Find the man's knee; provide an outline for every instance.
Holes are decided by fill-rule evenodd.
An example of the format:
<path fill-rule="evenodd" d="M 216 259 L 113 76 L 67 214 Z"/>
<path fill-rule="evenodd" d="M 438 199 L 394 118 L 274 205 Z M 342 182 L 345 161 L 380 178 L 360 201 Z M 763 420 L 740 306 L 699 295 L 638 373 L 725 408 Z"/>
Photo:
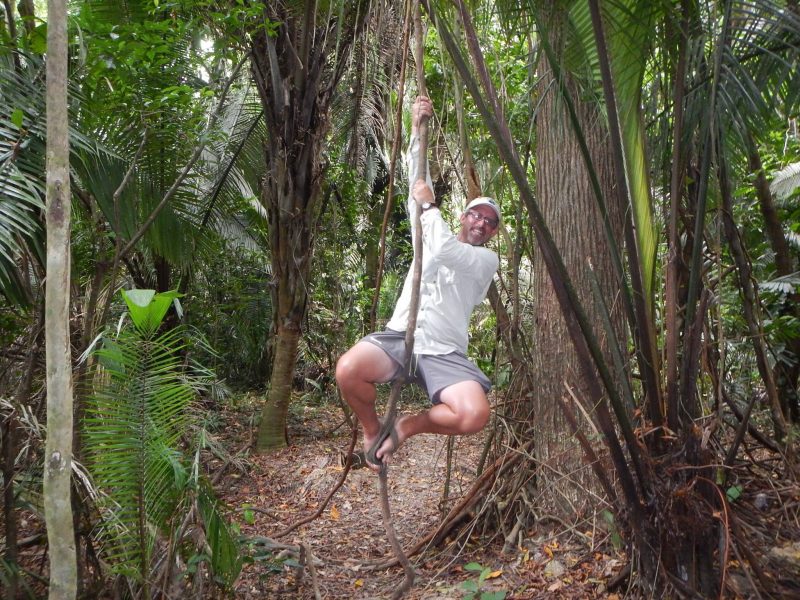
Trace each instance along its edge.
<path fill-rule="evenodd" d="M 490 411 L 489 403 L 483 388 L 476 382 L 470 381 L 460 383 L 443 390 L 440 396 L 440 400 L 447 405 L 456 415 L 457 428 L 461 434 L 469 434 L 479 432 L 488 422 Z"/>
<path fill-rule="evenodd" d="M 481 399 L 476 399 L 466 404 L 461 416 L 461 427 L 464 434 L 476 433 L 482 430 L 487 423 L 489 418 L 490 410 L 488 402 L 485 398 Z"/>
<path fill-rule="evenodd" d="M 396 365 L 386 352 L 380 348 L 368 342 L 359 342 L 338 359 L 336 366 L 336 379 L 340 387 L 363 382 L 372 384 L 388 382 L 394 377 L 397 370 Z"/>
<path fill-rule="evenodd" d="M 336 363 L 335 376 L 337 382 L 340 386 L 345 385 L 357 377 L 358 370 L 357 363 L 353 358 L 350 351 L 341 356 Z"/>

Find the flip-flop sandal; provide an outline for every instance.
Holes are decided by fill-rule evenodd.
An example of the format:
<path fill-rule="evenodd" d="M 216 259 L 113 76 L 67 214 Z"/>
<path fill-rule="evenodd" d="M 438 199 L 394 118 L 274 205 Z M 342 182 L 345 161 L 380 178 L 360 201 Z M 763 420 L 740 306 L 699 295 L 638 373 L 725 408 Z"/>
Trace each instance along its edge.
<path fill-rule="evenodd" d="M 394 420 L 388 423 L 381 420 L 382 426 L 377 438 L 375 442 L 366 453 L 365 457 L 368 464 L 377 466 L 381 469 L 385 469 L 385 465 L 381 459 L 376 456 L 376 453 L 380 448 L 387 438 L 392 439 L 393 447 L 391 454 L 399 446 L 399 441 L 395 426 Z"/>

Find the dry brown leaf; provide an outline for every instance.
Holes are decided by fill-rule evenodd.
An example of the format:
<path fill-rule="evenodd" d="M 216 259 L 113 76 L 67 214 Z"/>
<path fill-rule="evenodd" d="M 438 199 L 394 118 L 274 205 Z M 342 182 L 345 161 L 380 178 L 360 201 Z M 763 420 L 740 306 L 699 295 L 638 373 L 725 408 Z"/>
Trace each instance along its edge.
<path fill-rule="evenodd" d="M 503 571 L 502 570 L 498 570 L 490 572 L 485 578 L 486 579 L 491 579 L 496 578 L 502 575 Z"/>

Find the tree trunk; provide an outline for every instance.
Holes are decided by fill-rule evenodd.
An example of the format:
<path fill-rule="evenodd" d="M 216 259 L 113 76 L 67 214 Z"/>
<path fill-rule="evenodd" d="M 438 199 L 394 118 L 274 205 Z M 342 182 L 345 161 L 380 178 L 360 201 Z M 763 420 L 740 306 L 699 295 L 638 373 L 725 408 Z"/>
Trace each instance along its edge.
<path fill-rule="evenodd" d="M 269 393 L 263 408 L 256 441 L 256 450 L 261 451 L 285 446 L 288 442 L 286 427 L 286 418 L 291 397 L 294 370 L 297 362 L 297 353 L 308 297 L 308 278 L 313 247 L 309 223 L 316 220 L 302 215 L 293 218 L 275 207 L 275 203 L 269 203 L 271 252 L 274 284 L 273 291 L 273 329 L 275 336 Z M 307 212 L 318 203 L 319 190 L 316 186 L 312 199 L 304 202 Z M 300 172 L 289 174 L 287 169 L 277 171 L 295 181 L 307 174 Z M 280 191 L 271 186 L 267 189 L 266 194 L 276 194 Z M 295 206 L 301 203 L 301 199 L 295 199 L 291 201 Z M 277 206 L 285 206 L 288 201 L 280 200 Z M 282 178 L 280 174 L 275 180 L 280 182 Z M 286 162 L 286 168 L 292 163 Z"/>
<path fill-rule="evenodd" d="M 616 297 L 619 287 L 614 275 L 600 214 L 585 163 L 556 86 L 549 85 L 553 75 L 549 65 L 543 58 L 541 85 L 545 93 L 537 120 L 537 194 L 545 219 L 591 322 L 601 323 L 591 290 L 588 266 L 592 266 L 609 309 L 620 304 Z M 567 388 L 580 400 L 586 397 L 577 357 L 540 252 L 534 258 L 534 372 L 533 423 L 536 439 L 536 455 L 542 466 L 537 473 L 538 484 L 552 503 L 547 508 L 563 515 L 577 514 L 591 496 L 586 490 L 599 491 L 597 480 L 583 461 L 583 454 L 557 401 L 559 397 L 569 404 L 573 402 Z M 605 119 L 590 105 L 577 101 L 576 108 L 605 198 L 612 200 L 613 166 Z M 609 203 L 609 209 L 617 239 L 622 239 L 622 212 Z M 622 311 L 613 312 L 616 338 L 622 341 Z M 578 99 L 581 94 L 572 81 L 567 86 L 573 98 Z M 558 35 L 554 28 L 550 31 L 553 47 L 558 48 Z M 591 430 L 583 419 L 579 419 L 584 433 L 591 438 Z M 597 330 L 598 339 L 606 340 L 605 331 Z"/>
<path fill-rule="evenodd" d="M 290 324 L 280 327 L 276 333 L 275 358 L 273 365 L 268 399 L 262 410 L 256 446 L 260 450 L 286 446 L 288 442 L 286 423 L 291 396 L 298 344 L 301 334 L 299 324 Z"/>
<path fill-rule="evenodd" d="M 3 498 L 4 502 L 3 513 L 5 532 L 5 545 L 4 560 L 10 569 L 7 570 L 6 597 L 13 599 L 17 597 L 18 571 L 17 524 L 14 488 L 15 466 L 15 459 L 17 452 L 16 432 L 18 432 L 16 408 L 2 420 L 0 433 L 2 445 L 2 454 Z"/>
<path fill-rule="evenodd" d="M 303 9 L 281 3 L 266 3 L 264 19 L 277 24 L 274 36 L 261 27 L 252 33 L 251 61 L 253 77 L 261 99 L 268 136 L 265 142 L 266 174 L 260 197 L 269 217 L 273 289 L 273 329 L 276 335 L 270 392 L 262 413 L 256 447 L 260 451 L 286 445 L 286 416 L 291 399 L 292 381 L 310 284 L 308 279 L 321 194 L 322 156 L 323 141 L 328 130 L 328 115 L 335 88 L 348 62 L 352 43 L 362 29 L 370 7 L 344 15 L 344 20 L 324 18 L 318 21 L 317 6 L 313 1 Z"/>
<path fill-rule="evenodd" d="M 77 567 L 70 487 L 72 463 L 73 403 L 69 322 L 70 258 L 70 207 L 69 152 L 67 99 L 67 23 L 66 0 L 49 0 L 48 7 L 47 61 L 47 200 L 46 205 L 47 251 L 45 306 L 46 377 L 47 393 L 47 435 L 44 459 L 44 508 L 48 538 L 50 581 L 49 599 L 74 599 L 77 592 Z"/>
<path fill-rule="evenodd" d="M 743 313 L 755 354 L 757 367 L 764 384 L 767 400 L 771 410 L 776 440 L 782 444 L 786 441 L 787 427 L 773 373 L 769 366 L 768 353 L 764 338 L 764 333 L 757 311 L 759 304 L 757 292 L 752 279 L 752 269 L 733 217 L 733 194 L 724 157 L 721 152 L 718 178 L 722 203 L 722 221 L 725 234 L 737 271 L 742 302 Z M 792 453 L 787 449 L 787 455 Z"/>
<path fill-rule="evenodd" d="M 15 461 L 18 452 L 16 435 L 18 430 L 17 408 L 29 404 L 34 375 L 40 354 L 41 335 L 43 331 L 41 304 L 37 299 L 36 308 L 37 318 L 32 330 L 22 379 L 19 385 L 13 410 L 2 423 L 3 496 L 4 504 L 3 514 L 5 526 L 5 560 L 12 568 L 8 575 L 7 598 L 17 598 L 17 559 L 18 555 L 17 542 L 17 517 L 15 504 L 14 481 L 16 468 Z"/>
<path fill-rule="evenodd" d="M 770 245 L 775 255 L 775 267 L 778 276 L 787 276 L 794 272 L 794 263 L 764 171 L 758 149 L 752 137 L 748 137 L 748 158 L 749 168 L 755 177 L 753 183 Z M 800 422 L 800 401 L 797 388 L 800 375 L 800 339 L 795 337 L 788 341 L 786 350 L 787 360 L 776 360 L 773 370 L 781 405 L 785 416 L 795 423 Z M 780 309 L 780 315 L 800 316 L 800 294 L 794 292 Z"/>

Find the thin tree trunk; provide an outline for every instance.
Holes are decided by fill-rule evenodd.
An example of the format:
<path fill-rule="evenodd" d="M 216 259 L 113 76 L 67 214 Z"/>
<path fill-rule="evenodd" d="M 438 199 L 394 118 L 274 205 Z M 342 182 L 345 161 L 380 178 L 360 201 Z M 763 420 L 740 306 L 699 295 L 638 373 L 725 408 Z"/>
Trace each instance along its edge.
<path fill-rule="evenodd" d="M 17 525 L 14 488 L 16 445 L 17 418 L 15 406 L 2 423 L 2 453 L 3 499 L 4 503 L 3 514 L 5 529 L 5 547 L 4 560 L 10 568 L 7 572 L 6 597 L 12 599 L 17 598 L 18 570 Z"/>
<path fill-rule="evenodd" d="M 763 168 L 756 144 L 751 135 L 748 133 L 747 145 L 749 169 L 755 177 L 753 183 L 762 216 L 764 220 L 766 233 L 771 247 L 775 254 L 775 263 L 777 274 L 782 277 L 794 272 L 791 254 L 772 196 Z"/>
<path fill-rule="evenodd" d="M 47 238 L 47 261 L 45 305 L 46 378 L 47 390 L 47 435 L 44 460 L 44 507 L 48 539 L 50 580 L 49 598 L 73 600 L 77 592 L 77 565 L 70 488 L 72 464 L 73 400 L 69 321 L 70 259 L 70 197 L 67 92 L 68 62 L 66 0 L 49 0 L 48 7 L 47 63 L 47 201 L 46 216 Z"/>
<path fill-rule="evenodd" d="M 688 29 L 686 13 L 689 9 L 685 0 L 681 4 L 683 14 L 678 35 L 678 58 L 674 80 L 673 109 L 674 113 L 673 140 L 668 219 L 668 256 L 666 269 L 665 300 L 666 406 L 667 424 L 673 431 L 677 431 L 680 424 L 678 418 L 678 340 L 680 329 L 680 320 L 678 314 L 678 286 L 681 251 L 678 224 L 680 203 L 682 197 L 685 166 L 682 152 L 684 85 L 686 66 L 686 36 L 684 32 Z"/>
<path fill-rule="evenodd" d="M 758 301 L 752 278 L 752 269 L 733 219 L 732 196 L 731 187 L 724 158 L 720 151 L 720 164 L 718 176 L 723 207 L 722 216 L 724 230 L 732 256 L 736 265 L 742 299 L 744 316 L 756 358 L 757 367 L 764 383 L 769 405 L 771 410 L 776 439 L 781 444 L 786 443 L 787 425 L 781 409 L 773 373 L 769 366 L 763 329 L 760 324 L 757 313 Z M 791 449 L 787 449 L 791 459 Z"/>
<path fill-rule="evenodd" d="M 748 134 L 748 159 L 750 170 L 755 176 L 753 183 L 770 245 L 775 255 L 775 267 L 778 276 L 787 276 L 794 272 L 794 263 L 763 168 L 755 141 Z M 796 423 L 800 421 L 800 404 L 798 400 L 797 383 L 800 376 L 800 339 L 795 337 L 788 341 L 788 349 L 794 360 L 787 361 L 777 360 L 773 370 L 779 397 L 784 414 Z M 780 310 L 781 314 L 787 314 L 796 317 L 800 316 L 800 294 L 794 293 Z"/>
<path fill-rule="evenodd" d="M 5 525 L 6 543 L 5 561 L 12 566 L 7 587 L 7 598 L 16 598 L 17 582 L 18 551 L 17 546 L 17 523 L 15 507 L 14 482 L 15 472 L 15 460 L 17 453 L 16 433 L 18 429 L 17 408 L 29 404 L 35 366 L 39 360 L 41 336 L 43 328 L 41 305 L 38 301 L 36 311 L 38 317 L 31 333 L 28 354 L 26 358 L 23 378 L 18 388 L 14 410 L 3 423 L 2 445 L 3 465 L 3 490 L 4 508 L 3 513 Z"/>
<path fill-rule="evenodd" d="M 31 35 L 34 31 L 36 27 L 35 9 L 33 0 L 20 0 L 17 6 L 27 34 Z"/>

